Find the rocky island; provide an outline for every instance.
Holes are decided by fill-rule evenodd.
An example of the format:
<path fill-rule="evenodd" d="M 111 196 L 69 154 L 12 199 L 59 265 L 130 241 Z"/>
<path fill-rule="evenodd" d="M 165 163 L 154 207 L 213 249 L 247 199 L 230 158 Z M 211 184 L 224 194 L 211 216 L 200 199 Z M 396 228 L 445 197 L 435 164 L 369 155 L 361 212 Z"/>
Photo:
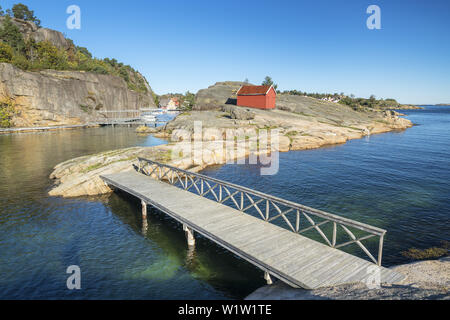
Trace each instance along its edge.
<path fill-rule="evenodd" d="M 168 139 L 169 143 L 163 146 L 117 150 L 67 161 L 57 166 L 51 176 L 55 181 L 55 187 L 50 191 L 50 195 L 69 197 L 107 193 L 111 191 L 98 176 L 104 174 L 115 173 L 133 169 L 138 157 L 145 157 L 163 162 L 185 169 L 199 171 L 211 165 L 219 165 L 238 158 L 246 158 L 252 153 L 269 153 L 273 151 L 286 152 L 292 150 L 303 150 L 344 143 L 349 140 L 394 130 L 403 130 L 412 126 L 410 121 L 401 117 L 394 111 L 356 111 L 349 107 L 339 104 L 321 101 L 313 98 L 285 95 L 279 97 L 276 110 L 262 110 L 243 108 L 228 103 L 242 83 L 236 82 L 221 82 L 198 93 L 193 110 L 182 113 L 162 128 L 153 129 L 139 128 L 140 133 L 147 131 L 157 137 Z M 278 141 L 277 145 L 269 148 L 260 146 L 255 150 L 251 150 L 251 145 L 258 145 L 258 135 L 263 130 L 276 134 Z M 225 145 L 229 146 L 231 140 L 233 154 L 226 151 Z M 201 124 L 201 133 L 195 130 L 195 123 Z M 196 139 L 202 141 L 201 147 L 192 142 Z M 196 151 L 201 152 L 202 157 L 193 157 Z"/>

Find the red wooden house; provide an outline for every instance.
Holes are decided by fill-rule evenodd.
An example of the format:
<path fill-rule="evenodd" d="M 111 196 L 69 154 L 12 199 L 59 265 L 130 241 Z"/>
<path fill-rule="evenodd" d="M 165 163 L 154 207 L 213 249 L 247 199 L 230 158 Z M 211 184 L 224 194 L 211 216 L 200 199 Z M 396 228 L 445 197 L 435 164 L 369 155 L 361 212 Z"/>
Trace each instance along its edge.
<path fill-rule="evenodd" d="M 277 94 L 273 86 L 250 86 L 242 86 L 237 94 L 237 105 L 239 106 L 255 108 L 262 109 L 275 109 L 276 105 L 276 98 Z"/>

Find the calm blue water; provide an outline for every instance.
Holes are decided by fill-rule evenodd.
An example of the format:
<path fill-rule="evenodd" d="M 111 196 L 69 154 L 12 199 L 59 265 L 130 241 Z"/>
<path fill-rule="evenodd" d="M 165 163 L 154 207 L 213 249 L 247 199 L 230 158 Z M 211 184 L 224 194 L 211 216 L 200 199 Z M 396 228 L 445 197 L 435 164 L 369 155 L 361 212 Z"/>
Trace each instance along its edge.
<path fill-rule="evenodd" d="M 362 139 L 350 141 L 343 145 L 329 147 L 315 150 L 284 153 L 280 154 L 280 172 L 273 176 L 260 176 L 260 168 L 256 165 L 237 166 L 229 165 L 218 168 L 206 170 L 205 174 L 246 186 L 309 206 L 327 211 L 378 227 L 386 229 L 388 233 L 385 242 L 383 264 L 388 266 L 408 262 L 400 253 L 412 247 L 425 248 L 440 244 L 442 240 L 450 241 L 450 107 L 441 107 L 427 106 L 425 110 L 400 111 L 417 125 L 405 131 L 375 135 Z M 371 247 L 377 248 L 374 241 Z"/>
<path fill-rule="evenodd" d="M 195 252 L 188 252 L 181 226 L 166 216 L 155 211 L 149 213 L 149 230 L 142 231 L 139 202 L 122 195 L 69 199 L 47 197 L 47 192 L 52 183 L 48 178 L 54 165 L 77 156 L 136 145 L 157 145 L 165 141 L 148 137 L 137 136 L 132 129 L 94 129 L 0 136 L 0 299 L 223 299 L 242 298 L 264 284 L 260 271 L 207 240 L 199 238 Z M 440 240 L 450 240 L 449 218 L 450 174 L 449 158 L 450 148 L 450 107 L 427 107 L 427 110 L 403 112 L 418 125 L 404 132 L 377 135 L 338 146 L 316 150 L 284 153 L 280 155 L 280 171 L 276 176 L 260 177 L 258 166 L 227 165 L 206 170 L 206 174 L 251 187 L 288 199 L 387 229 L 388 233 L 385 245 L 384 265 L 407 262 L 399 253 L 411 247 L 425 248 L 439 244 Z M 82 290 L 73 292 L 66 289 L 66 268 L 71 265 L 80 265 L 82 272 Z"/>
<path fill-rule="evenodd" d="M 221 248 L 204 239 L 199 239 L 194 253 L 188 251 L 182 227 L 163 214 L 149 210 L 149 229 L 143 233 L 139 202 L 116 194 L 110 196 L 69 199 L 50 197 L 46 194 L 53 184 L 49 178 L 52 168 L 60 162 L 84 155 L 133 146 L 149 146 L 167 143 L 165 141 L 148 136 L 138 136 L 132 128 L 101 128 L 93 129 L 10 135 L 0 135 L 0 299 L 222 299 L 241 298 L 265 283 L 252 266 L 236 258 Z M 66 268 L 72 265 L 79 265 L 82 273 L 82 291 L 69 291 L 66 286 Z"/>

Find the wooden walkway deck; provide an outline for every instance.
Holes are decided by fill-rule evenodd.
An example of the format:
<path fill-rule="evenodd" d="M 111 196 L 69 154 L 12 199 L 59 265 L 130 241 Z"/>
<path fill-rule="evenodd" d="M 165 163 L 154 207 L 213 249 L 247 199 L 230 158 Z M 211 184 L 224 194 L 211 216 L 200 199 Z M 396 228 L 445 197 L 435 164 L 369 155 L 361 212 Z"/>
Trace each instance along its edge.
<path fill-rule="evenodd" d="M 369 277 L 373 277 L 374 268 L 379 271 L 381 283 L 393 283 L 402 280 L 404 276 L 365 260 L 303 236 L 225 205 L 179 188 L 168 183 L 159 181 L 138 172 L 127 172 L 102 176 L 103 180 L 109 185 L 128 193 L 142 200 L 144 205 L 143 212 L 146 219 L 146 204 L 150 205 L 172 217 L 184 225 L 190 244 L 194 244 L 193 232 L 197 232 L 207 238 L 256 266 L 265 272 L 266 280 L 271 283 L 270 275 L 294 287 L 309 289 L 358 282 L 367 282 Z"/>

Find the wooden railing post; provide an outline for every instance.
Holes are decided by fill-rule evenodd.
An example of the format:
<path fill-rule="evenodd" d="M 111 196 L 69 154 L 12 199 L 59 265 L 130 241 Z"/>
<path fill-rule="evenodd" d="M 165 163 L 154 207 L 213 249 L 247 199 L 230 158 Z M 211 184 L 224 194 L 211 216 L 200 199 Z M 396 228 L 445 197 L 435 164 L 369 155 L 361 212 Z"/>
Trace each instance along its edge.
<path fill-rule="evenodd" d="M 332 245 L 333 249 L 336 245 L 337 231 L 337 224 L 335 221 L 333 224 L 333 232 Z"/>
<path fill-rule="evenodd" d="M 380 236 L 379 244 L 378 259 L 378 266 L 382 267 L 382 260 L 383 248 L 384 238 L 384 234 Z"/>

